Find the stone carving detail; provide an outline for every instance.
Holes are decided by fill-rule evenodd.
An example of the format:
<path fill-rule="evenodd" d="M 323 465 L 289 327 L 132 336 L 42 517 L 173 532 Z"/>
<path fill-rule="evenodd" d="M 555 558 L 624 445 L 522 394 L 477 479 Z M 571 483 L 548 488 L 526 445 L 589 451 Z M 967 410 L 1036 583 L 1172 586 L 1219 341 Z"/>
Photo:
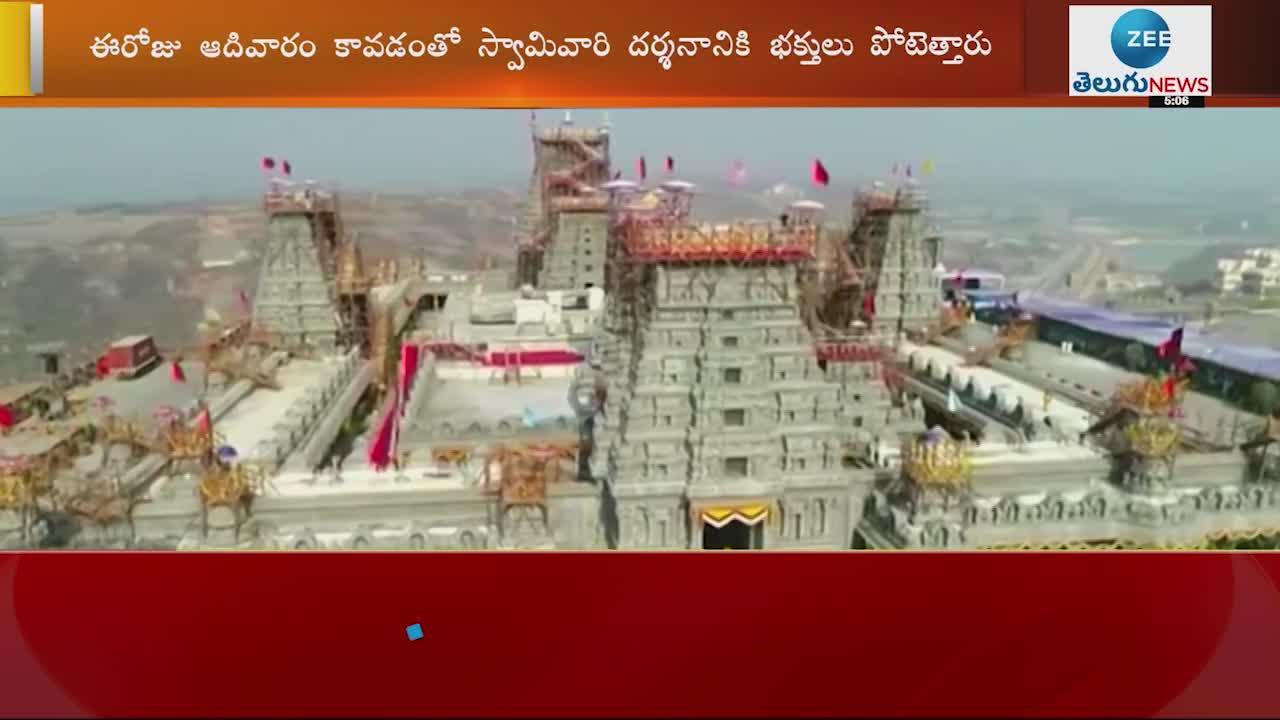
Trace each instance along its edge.
<path fill-rule="evenodd" d="M 1248 510 L 1270 510 L 1280 506 L 1280 493 L 1268 485 L 1250 484 L 1243 487 L 1216 487 L 1206 488 L 1188 498 L 1189 507 L 1197 512 L 1234 512 Z"/>
<path fill-rule="evenodd" d="M 1274 505 L 1275 491 L 1271 488 L 1264 488 L 1260 486 L 1254 486 L 1249 489 L 1249 504 L 1254 509 L 1261 509 Z"/>
<path fill-rule="evenodd" d="M 1002 498 L 993 505 L 972 503 L 965 507 L 960 516 L 966 526 L 991 525 L 1005 526 L 1019 524 L 1031 524 L 1049 522 L 1078 521 L 1083 519 L 1102 520 L 1124 509 L 1109 502 L 1104 494 L 1095 492 L 1078 501 L 1071 502 L 1058 495 L 1051 495 L 1033 504 L 1022 504 L 1012 497 Z"/>
<path fill-rule="evenodd" d="M 925 525 L 919 532 L 919 543 L 921 547 L 944 548 L 949 546 L 955 534 L 955 530 L 943 521 L 933 521 Z"/>
<path fill-rule="evenodd" d="M 1014 524 L 1018 521 L 1019 511 L 1019 507 L 1009 499 L 1005 498 L 1000 501 L 993 509 L 992 518 L 992 524 L 999 525 L 1007 525 Z"/>
<path fill-rule="evenodd" d="M 1106 517 L 1108 505 L 1106 498 L 1099 494 L 1093 494 L 1085 499 L 1083 503 L 1086 517 L 1101 519 Z"/>
<path fill-rule="evenodd" d="M 1186 505 L 1182 503 L 1177 503 L 1173 504 L 1167 504 L 1161 507 L 1161 520 L 1164 525 L 1176 525 L 1185 522 L 1189 519 L 1190 514 Z"/>

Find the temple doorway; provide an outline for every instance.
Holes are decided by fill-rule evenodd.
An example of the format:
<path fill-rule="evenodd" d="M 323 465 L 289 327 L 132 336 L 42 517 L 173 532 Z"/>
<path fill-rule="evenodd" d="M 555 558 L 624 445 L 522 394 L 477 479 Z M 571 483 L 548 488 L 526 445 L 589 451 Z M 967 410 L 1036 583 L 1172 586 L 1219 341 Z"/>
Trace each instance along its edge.
<path fill-rule="evenodd" d="M 764 526 L 773 506 L 773 501 L 756 499 L 745 501 L 715 501 L 714 505 L 694 505 L 694 528 L 701 528 L 702 548 L 710 550 L 745 550 L 762 549 L 764 544 Z"/>
<path fill-rule="evenodd" d="M 709 523 L 703 523 L 702 528 L 703 541 L 702 548 L 709 550 L 741 550 L 762 549 L 762 525 L 750 525 L 735 519 L 719 527 Z"/>

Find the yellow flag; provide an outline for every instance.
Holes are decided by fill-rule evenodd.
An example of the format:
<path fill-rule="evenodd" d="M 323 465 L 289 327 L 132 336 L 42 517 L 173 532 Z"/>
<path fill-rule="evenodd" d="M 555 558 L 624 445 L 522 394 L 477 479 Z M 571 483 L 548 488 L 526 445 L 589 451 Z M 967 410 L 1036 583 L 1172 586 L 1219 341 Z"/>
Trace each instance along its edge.
<path fill-rule="evenodd" d="M 921 170 L 922 174 L 928 175 L 933 173 L 934 167 L 934 162 L 930 159 L 926 159 L 922 165 Z"/>

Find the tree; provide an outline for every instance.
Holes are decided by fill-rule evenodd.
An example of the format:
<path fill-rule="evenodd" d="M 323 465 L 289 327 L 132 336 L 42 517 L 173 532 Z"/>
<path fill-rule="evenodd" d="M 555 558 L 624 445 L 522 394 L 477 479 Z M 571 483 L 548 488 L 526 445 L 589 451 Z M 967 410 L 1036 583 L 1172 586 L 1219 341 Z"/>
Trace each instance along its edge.
<path fill-rule="evenodd" d="M 1134 342 L 1125 346 L 1124 351 L 1125 363 L 1129 370 L 1136 372 L 1141 372 L 1144 368 L 1146 364 L 1146 350 L 1141 344 Z"/>
<path fill-rule="evenodd" d="M 1252 409 L 1262 415 L 1271 415 L 1280 403 L 1280 390 L 1274 383 L 1263 381 L 1257 381 L 1250 388 L 1249 399 Z"/>

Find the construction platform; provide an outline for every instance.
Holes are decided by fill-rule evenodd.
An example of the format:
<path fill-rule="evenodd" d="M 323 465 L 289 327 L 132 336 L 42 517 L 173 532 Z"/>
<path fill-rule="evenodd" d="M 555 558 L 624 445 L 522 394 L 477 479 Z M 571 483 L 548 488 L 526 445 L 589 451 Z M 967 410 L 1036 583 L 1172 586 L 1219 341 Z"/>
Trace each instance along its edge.
<path fill-rule="evenodd" d="M 576 440 L 580 421 L 570 399 L 576 376 L 573 366 L 561 367 L 555 377 L 527 378 L 519 382 L 503 382 L 502 371 L 454 366 L 439 365 L 425 387 L 416 390 L 424 395 L 413 417 L 407 418 L 399 441 L 403 449 L 425 448 L 441 442 L 462 442 L 477 444 L 502 439 L 559 437 Z"/>
<path fill-rule="evenodd" d="M 551 292 L 507 290 L 503 291 L 458 293 L 449 295 L 446 304 L 438 310 L 422 313 L 412 337 L 417 341 L 451 343 L 470 348 L 500 349 L 504 347 L 528 346 L 532 349 L 550 349 L 559 346 L 581 352 L 589 348 L 596 323 L 603 310 L 604 300 L 602 291 L 592 290 Z"/>

